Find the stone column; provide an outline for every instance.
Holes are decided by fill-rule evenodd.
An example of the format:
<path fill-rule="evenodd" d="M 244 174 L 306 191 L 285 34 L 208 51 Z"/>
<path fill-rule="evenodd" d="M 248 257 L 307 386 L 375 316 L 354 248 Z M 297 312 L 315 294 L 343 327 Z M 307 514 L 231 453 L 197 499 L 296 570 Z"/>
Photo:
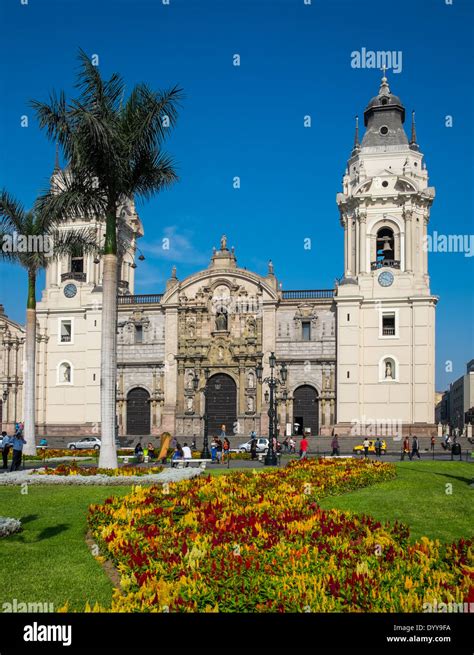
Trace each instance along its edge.
<path fill-rule="evenodd" d="M 428 251 L 426 246 L 427 242 L 428 217 L 424 215 L 423 219 L 422 243 L 423 244 L 422 249 L 423 275 L 428 275 Z"/>
<path fill-rule="evenodd" d="M 406 272 L 413 272 L 412 251 L 412 240 L 413 236 L 412 231 L 412 214 L 410 210 L 407 210 L 405 217 L 405 268 Z"/>
<path fill-rule="evenodd" d="M 178 413 L 184 413 L 184 384 L 185 372 L 184 365 L 180 362 L 178 365 L 178 371 L 177 394 L 177 409 Z"/>
<path fill-rule="evenodd" d="M 359 272 L 363 273 L 367 273 L 367 269 L 366 258 L 367 260 L 366 251 L 366 215 L 359 215 L 360 229 L 359 234 L 360 238 L 359 243 L 359 249 L 360 253 L 359 260 Z"/>
<path fill-rule="evenodd" d="M 355 247 L 355 260 L 354 271 L 357 275 L 360 270 L 360 240 L 359 220 L 358 217 L 355 221 L 355 237 L 354 241 Z"/>
<path fill-rule="evenodd" d="M 353 271 L 352 256 L 352 219 L 348 217 L 347 222 L 347 276 L 351 276 Z"/>
<path fill-rule="evenodd" d="M 239 387 L 238 391 L 239 405 L 239 409 L 238 413 L 241 415 L 245 414 L 246 409 L 245 398 L 245 369 L 242 363 L 239 366 Z"/>
<path fill-rule="evenodd" d="M 320 419 L 320 427 L 322 427 L 326 425 L 326 400 L 324 397 L 322 400 L 321 398 L 321 403 L 320 408 L 321 406 Z"/>

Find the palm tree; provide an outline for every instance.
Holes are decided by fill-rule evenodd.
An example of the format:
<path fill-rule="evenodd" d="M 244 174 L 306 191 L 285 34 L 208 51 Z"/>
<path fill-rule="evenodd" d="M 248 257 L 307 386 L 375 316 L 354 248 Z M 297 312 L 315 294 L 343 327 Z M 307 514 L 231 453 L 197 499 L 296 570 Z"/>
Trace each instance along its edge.
<path fill-rule="evenodd" d="M 163 141 L 177 120 L 177 108 L 182 97 L 182 90 L 176 87 L 162 92 L 154 92 L 145 84 L 136 85 L 124 103 L 125 86 L 119 74 L 114 74 L 106 81 L 84 52 L 79 51 L 80 66 L 76 88 L 80 89 L 78 98 L 67 103 L 64 92 L 51 95 L 49 103 L 33 102 L 41 128 L 46 130 L 48 138 L 58 141 L 69 164 L 58 182 L 59 192 L 46 194 L 41 203 L 56 215 L 66 217 L 71 214 L 104 217 L 106 229 L 103 250 L 103 290 L 101 358 L 101 428 L 102 444 L 99 463 L 101 467 L 113 468 L 117 466 L 115 443 L 115 402 L 117 373 L 116 358 L 116 335 L 118 256 L 117 235 L 119 224 L 119 207 L 124 200 L 137 197 L 148 198 L 176 181 L 177 177 L 172 160 L 162 150 Z"/>
<path fill-rule="evenodd" d="M 36 336 L 36 281 L 39 272 L 46 268 L 52 256 L 62 256 L 75 251 L 79 248 L 84 252 L 97 252 L 95 232 L 91 230 L 61 231 L 59 224 L 59 219 L 52 214 L 39 211 L 26 211 L 22 205 L 4 189 L 0 193 L 0 239 L 2 244 L 0 256 L 8 261 L 19 264 L 27 271 L 28 279 L 25 344 L 24 375 L 24 434 L 26 442 L 24 453 L 31 455 L 36 455 L 35 430 Z"/>

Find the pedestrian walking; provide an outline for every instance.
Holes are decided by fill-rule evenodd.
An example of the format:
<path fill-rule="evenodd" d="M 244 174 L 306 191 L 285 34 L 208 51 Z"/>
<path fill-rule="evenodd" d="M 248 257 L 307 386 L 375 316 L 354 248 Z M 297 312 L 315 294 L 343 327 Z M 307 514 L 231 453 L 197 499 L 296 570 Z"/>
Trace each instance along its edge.
<path fill-rule="evenodd" d="M 404 461 L 406 455 L 410 453 L 410 449 L 409 438 L 407 437 L 406 436 L 403 442 L 402 449 L 401 460 Z"/>
<path fill-rule="evenodd" d="M 339 435 L 335 434 L 331 442 L 332 454 L 332 456 L 339 456 L 340 452 L 339 444 L 338 440 L 338 436 Z"/>
<path fill-rule="evenodd" d="M 6 431 L 3 431 L 1 435 L 2 436 L 1 443 L 2 451 L 3 465 L 3 469 L 8 469 L 8 455 L 11 448 L 12 442 L 11 438 L 8 436 Z"/>
<path fill-rule="evenodd" d="M 300 452 L 299 450 L 300 459 L 306 459 L 307 457 L 308 445 L 309 445 L 307 440 L 305 436 L 302 437 L 300 444 Z"/>
<path fill-rule="evenodd" d="M 215 463 L 217 460 L 217 438 L 215 437 L 213 437 L 211 444 L 211 453 L 212 463 Z"/>
<path fill-rule="evenodd" d="M 375 442 L 375 448 L 376 456 L 379 457 L 381 456 L 382 443 L 379 437 L 378 436 Z"/>
<path fill-rule="evenodd" d="M 290 454 L 295 454 L 296 452 L 296 443 L 292 436 L 289 440 L 289 450 Z"/>
<path fill-rule="evenodd" d="M 218 462 L 219 463 L 223 462 L 222 461 L 223 443 L 221 439 L 217 437 L 216 442 L 216 455 Z"/>
<path fill-rule="evenodd" d="M 22 454 L 23 447 L 26 442 L 20 429 L 13 438 L 12 441 L 13 456 L 10 471 L 11 472 L 15 471 L 19 469 L 21 464 Z"/>
<path fill-rule="evenodd" d="M 257 439 L 254 433 L 253 432 L 254 436 L 252 438 L 250 445 L 250 449 L 251 459 L 254 460 L 257 458 Z"/>
<path fill-rule="evenodd" d="M 419 451 L 419 444 L 417 436 L 413 436 L 412 445 L 412 450 L 410 454 L 410 461 L 412 460 L 415 454 L 417 455 L 418 459 L 421 459 Z"/>
<path fill-rule="evenodd" d="M 436 441 L 434 435 L 432 435 L 431 438 L 431 443 L 430 441 L 431 447 L 431 451 L 434 456 L 435 447 L 435 443 Z"/>
<path fill-rule="evenodd" d="M 364 456 L 364 458 L 368 458 L 368 455 L 370 443 L 369 439 L 366 437 L 363 442 Z"/>

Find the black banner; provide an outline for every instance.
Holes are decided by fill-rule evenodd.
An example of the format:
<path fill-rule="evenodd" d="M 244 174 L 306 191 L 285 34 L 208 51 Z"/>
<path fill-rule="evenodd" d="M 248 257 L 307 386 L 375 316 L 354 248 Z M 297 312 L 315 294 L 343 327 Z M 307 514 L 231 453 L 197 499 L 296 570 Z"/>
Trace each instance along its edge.
<path fill-rule="evenodd" d="M 223 653 L 288 649 L 291 654 L 296 652 L 405 653 L 473 653 L 472 614 L 292 614 L 141 614 L 5 614 L 0 614 L 1 655 L 36 652 L 93 653 L 124 652 L 139 653 L 166 648 L 173 652 L 201 653 L 216 651 Z"/>

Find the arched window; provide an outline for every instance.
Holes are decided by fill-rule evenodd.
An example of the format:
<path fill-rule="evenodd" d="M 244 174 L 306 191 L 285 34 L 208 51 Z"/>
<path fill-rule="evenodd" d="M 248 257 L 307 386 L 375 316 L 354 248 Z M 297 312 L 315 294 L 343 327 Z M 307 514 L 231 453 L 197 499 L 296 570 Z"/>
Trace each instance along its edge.
<path fill-rule="evenodd" d="M 376 240 L 376 262 L 394 261 L 395 257 L 395 242 L 393 230 L 388 227 L 383 227 L 378 230 Z"/>

